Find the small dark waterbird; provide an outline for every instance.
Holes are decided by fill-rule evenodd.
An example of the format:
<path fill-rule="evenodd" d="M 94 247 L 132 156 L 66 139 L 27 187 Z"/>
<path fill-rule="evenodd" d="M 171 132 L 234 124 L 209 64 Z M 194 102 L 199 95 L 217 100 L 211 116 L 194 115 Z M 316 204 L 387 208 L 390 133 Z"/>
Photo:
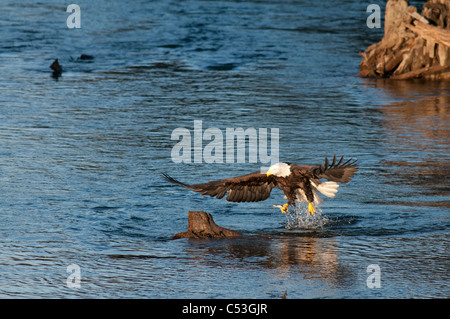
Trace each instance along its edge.
<path fill-rule="evenodd" d="M 228 191 L 227 201 L 236 202 L 254 202 L 266 200 L 270 195 L 273 188 L 277 187 L 283 191 L 288 202 L 283 205 L 273 205 L 280 208 L 282 213 L 287 213 L 289 206 L 296 207 L 296 201 L 303 203 L 308 203 L 308 209 L 311 214 L 315 213 L 315 206 L 323 202 L 317 193 L 317 191 L 328 197 L 333 198 L 337 192 L 340 183 L 346 183 L 350 181 L 357 169 L 356 160 L 350 159 L 344 162 L 343 156 L 338 160 L 335 155 L 331 164 L 325 157 L 325 163 L 320 165 L 299 165 L 283 162 L 272 165 L 267 172 L 256 172 L 245 175 L 199 184 L 185 184 L 164 173 L 162 174 L 165 179 L 170 182 L 209 196 L 222 199 Z M 324 179 L 329 181 L 320 181 Z"/>

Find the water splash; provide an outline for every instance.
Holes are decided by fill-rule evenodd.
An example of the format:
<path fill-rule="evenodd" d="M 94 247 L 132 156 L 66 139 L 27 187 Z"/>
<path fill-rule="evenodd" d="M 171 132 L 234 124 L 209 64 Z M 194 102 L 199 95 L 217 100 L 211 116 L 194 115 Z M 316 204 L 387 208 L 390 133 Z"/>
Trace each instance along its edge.
<path fill-rule="evenodd" d="M 316 211 L 314 215 L 311 215 L 308 210 L 307 206 L 299 205 L 293 208 L 291 206 L 289 211 L 285 215 L 287 220 L 286 229 L 292 230 L 293 229 L 317 229 L 322 227 L 329 222 L 329 218 L 323 215 L 321 209 L 317 207 L 315 209 Z"/>

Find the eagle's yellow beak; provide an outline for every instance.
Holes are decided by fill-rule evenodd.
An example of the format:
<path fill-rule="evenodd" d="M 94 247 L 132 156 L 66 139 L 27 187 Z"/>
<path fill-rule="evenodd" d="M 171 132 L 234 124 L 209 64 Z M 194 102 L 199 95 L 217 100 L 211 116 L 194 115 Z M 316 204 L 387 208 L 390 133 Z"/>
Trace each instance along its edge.
<path fill-rule="evenodd" d="M 272 175 L 271 169 L 270 169 L 266 172 L 267 176 L 268 178 L 271 174 Z"/>

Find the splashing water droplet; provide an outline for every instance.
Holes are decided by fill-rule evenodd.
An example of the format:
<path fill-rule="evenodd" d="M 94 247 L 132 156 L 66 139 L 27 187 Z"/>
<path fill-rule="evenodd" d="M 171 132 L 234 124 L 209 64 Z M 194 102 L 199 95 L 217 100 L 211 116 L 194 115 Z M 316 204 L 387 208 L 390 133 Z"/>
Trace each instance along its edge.
<path fill-rule="evenodd" d="M 293 229 L 313 229 L 322 228 L 326 224 L 327 224 L 330 219 L 323 215 L 321 209 L 317 207 L 315 209 L 316 211 L 314 215 L 310 214 L 307 207 L 301 205 L 297 205 L 293 210 L 286 213 L 287 224 L 286 225 L 286 229 L 292 230 Z"/>

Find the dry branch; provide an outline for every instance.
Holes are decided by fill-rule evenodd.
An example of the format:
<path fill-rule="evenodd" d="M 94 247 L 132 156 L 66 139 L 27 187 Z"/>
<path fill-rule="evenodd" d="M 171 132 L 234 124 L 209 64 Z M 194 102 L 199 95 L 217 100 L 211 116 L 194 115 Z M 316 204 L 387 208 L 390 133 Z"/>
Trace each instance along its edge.
<path fill-rule="evenodd" d="M 448 47 L 450 47 L 450 29 L 444 29 L 417 21 L 416 21 L 411 25 L 407 25 L 406 27 L 414 32 L 420 36 L 432 42 L 438 43 Z"/>

